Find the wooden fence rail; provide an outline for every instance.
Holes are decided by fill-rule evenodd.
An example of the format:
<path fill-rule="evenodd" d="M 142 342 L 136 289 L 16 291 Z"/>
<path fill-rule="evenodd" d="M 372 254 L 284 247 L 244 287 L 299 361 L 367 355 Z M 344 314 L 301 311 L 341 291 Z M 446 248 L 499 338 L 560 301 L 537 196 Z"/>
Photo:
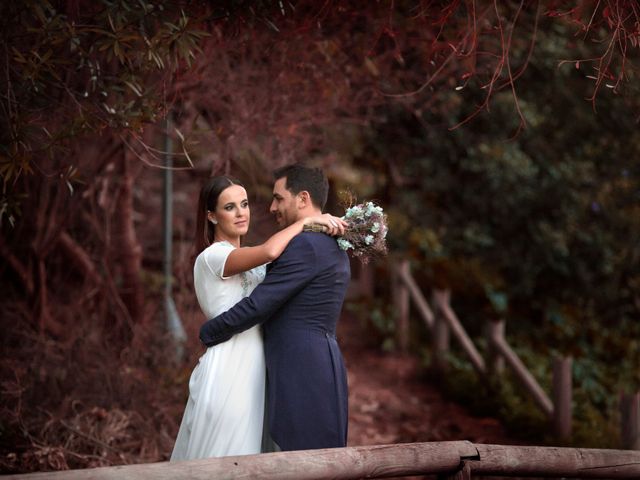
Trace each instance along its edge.
<path fill-rule="evenodd" d="M 504 334 L 505 330 L 504 320 L 488 320 L 486 337 L 488 349 L 486 361 L 479 353 L 450 304 L 450 292 L 446 290 L 433 290 L 433 309 L 428 303 L 411 274 L 408 260 L 403 260 L 393 265 L 393 285 L 394 305 L 398 321 L 397 325 L 400 350 L 406 351 L 408 346 L 410 301 L 414 302 L 418 312 L 431 332 L 433 345 L 433 368 L 437 370 L 446 369 L 450 333 L 458 343 L 480 377 L 501 373 L 506 362 L 513 372 L 516 378 L 538 406 L 548 416 L 556 435 L 564 440 L 569 440 L 571 436 L 572 412 L 572 359 L 568 357 L 553 359 L 553 385 L 552 400 L 547 394 L 507 342 Z M 625 448 L 640 449 L 640 392 L 630 394 L 622 393 L 620 399 L 622 443 Z"/>
<path fill-rule="evenodd" d="M 503 337 L 497 337 L 494 341 L 494 346 L 503 357 L 507 363 L 511 368 L 520 382 L 531 395 L 534 400 L 547 416 L 552 417 L 554 412 L 554 405 L 542 388 L 517 355 Z"/>
<path fill-rule="evenodd" d="M 170 480 L 238 479 L 257 478 L 267 480 L 304 480 L 382 478 L 416 475 L 437 475 L 440 480 L 463 480 L 478 476 L 492 475 L 501 477 L 534 476 L 551 478 L 602 479 L 640 479 L 640 452 L 635 451 L 476 444 L 465 441 L 383 445 L 273 453 L 175 462 L 168 462 L 7 476 L 3 478 L 22 480 L 48 479 L 55 480 L 113 480 L 125 478 L 134 480 L 147 479 Z"/>
<path fill-rule="evenodd" d="M 486 375 L 486 370 L 485 363 L 482 357 L 475 347 L 471 339 L 465 330 L 457 316 L 450 306 L 450 292 L 440 290 L 434 292 L 434 300 L 438 306 L 438 310 L 445 321 L 447 326 L 459 343 L 467 355 L 477 373 L 481 375 Z"/>

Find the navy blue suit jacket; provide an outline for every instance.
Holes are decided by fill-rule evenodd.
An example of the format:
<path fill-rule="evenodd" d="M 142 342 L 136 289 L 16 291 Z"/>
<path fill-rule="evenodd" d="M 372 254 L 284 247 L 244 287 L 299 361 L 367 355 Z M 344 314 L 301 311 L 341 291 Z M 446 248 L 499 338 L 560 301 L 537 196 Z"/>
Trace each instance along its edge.
<path fill-rule="evenodd" d="M 303 232 L 293 239 L 280 257 L 273 262 L 264 280 L 252 293 L 226 312 L 205 323 L 200 329 L 200 339 L 205 345 L 210 346 L 226 341 L 233 335 L 263 322 L 265 357 L 267 369 L 268 411 L 270 434 L 283 451 L 346 446 L 348 411 L 348 392 L 346 370 L 335 336 L 336 326 L 350 278 L 350 268 L 347 254 L 339 248 L 334 238 L 321 233 Z"/>

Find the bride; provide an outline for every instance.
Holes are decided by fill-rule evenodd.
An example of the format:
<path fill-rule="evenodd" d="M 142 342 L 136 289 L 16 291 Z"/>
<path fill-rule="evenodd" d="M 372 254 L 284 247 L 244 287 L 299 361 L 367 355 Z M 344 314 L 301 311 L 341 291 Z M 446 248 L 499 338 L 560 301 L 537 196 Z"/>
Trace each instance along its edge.
<path fill-rule="evenodd" d="M 223 456 L 260 453 L 262 436 L 264 408 L 265 370 L 262 335 L 258 325 L 223 343 L 207 349 L 192 372 L 189 383 L 189 396 L 170 461 Z M 202 311 L 208 320 L 227 310 L 249 294 L 265 277 L 265 264 L 277 258 L 296 235 L 308 224 L 321 224 L 330 235 L 344 234 L 345 221 L 327 214 L 298 221 L 275 234 L 262 244 L 254 247 L 240 247 L 240 238 L 249 231 L 250 211 L 246 190 L 237 180 L 227 176 L 218 176 L 210 179 L 201 190 L 198 208 L 196 244 L 199 253 L 194 266 L 195 292 Z"/>

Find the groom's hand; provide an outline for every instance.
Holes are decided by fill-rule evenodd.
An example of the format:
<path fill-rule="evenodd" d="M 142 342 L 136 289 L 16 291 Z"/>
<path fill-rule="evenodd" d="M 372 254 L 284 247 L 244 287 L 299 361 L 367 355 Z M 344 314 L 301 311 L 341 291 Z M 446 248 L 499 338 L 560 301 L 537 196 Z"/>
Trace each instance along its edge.
<path fill-rule="evenodd" d="M 199 337 L 202 343 L 207 347 L 211 347 L 224 342 L 232 338 L 233 334 L 215 334 L 213 330 L 213 323 L 215 319 L 209 320 L 202 325 L 200 329 Z"/>

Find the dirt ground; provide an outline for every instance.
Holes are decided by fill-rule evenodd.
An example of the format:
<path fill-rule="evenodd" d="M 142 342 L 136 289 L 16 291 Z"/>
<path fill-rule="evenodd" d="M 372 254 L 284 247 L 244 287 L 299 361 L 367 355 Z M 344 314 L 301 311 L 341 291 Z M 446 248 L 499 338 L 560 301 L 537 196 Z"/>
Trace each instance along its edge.
<path fill-rule="evenodd" d="M 382 351 L 366 344 L 364 340 L 367 336 L 357 320 L 345 315 L 339 324 L 338 337 L 348 370 L 349 393 L 349 427 L 348 446 L 413 442 L 424 442 L 458 440 L 466 440 L 476 443 L 513 444 L 521 443 L 510 438 L 499 421 L 493 418 L 481 418 L 473 416 L 462 406 L 444 398 L 436 386 L 429 383 L 420 372 L 419 360 L 414 356 Z"/>
<path fill-rule="evenodd" d="M 466 440 L 477 443 L 513 445 L 523 443 L 509 437 L 503 425 L 494 418 L 472 416 L 464 407 L 445 398 L 435 385 L 429 383 L 422 374 L 418 357 L 387 352 L 366 343 L 368 337 L 357 320 L 344 315 L 338 326 L 338 339 L 347 365 L 349 388 L 349 421 L 348 446 L 418 442 L 429 442 L 459 440 Z M 435 480 L 435 476 L 400 477 L 404 480 L 430 479 Z M 481 477 L 489 480 L 495 477 Z"/>

